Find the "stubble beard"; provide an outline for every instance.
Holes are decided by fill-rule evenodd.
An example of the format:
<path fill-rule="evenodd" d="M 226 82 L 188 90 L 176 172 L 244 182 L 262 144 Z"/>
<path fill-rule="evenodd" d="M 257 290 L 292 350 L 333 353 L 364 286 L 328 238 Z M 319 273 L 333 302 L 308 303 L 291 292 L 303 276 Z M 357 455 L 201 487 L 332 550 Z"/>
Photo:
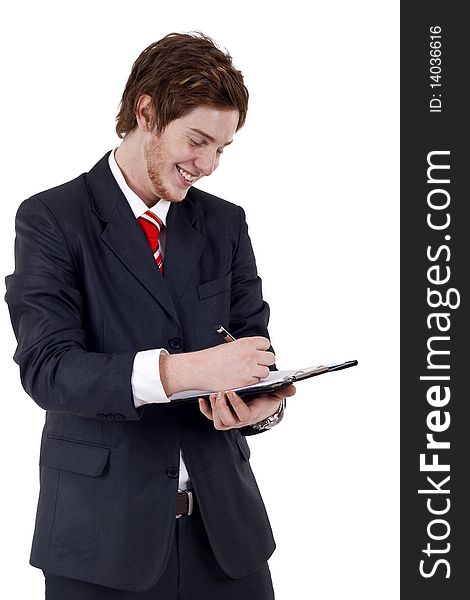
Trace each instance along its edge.
<path fill-rule="evenodd" d="M 152 184 L 154 192 L 159 199 L 176 202 L 181 201 L 185 198 L 186 194 L 185 192 L 183 196 L 179 195 L 176 197 L 166 186 L 163 180 L 161 173 L 164 169 L 164 161 L 162 157 L 164 154 L 164 149 L 157 139 L 155 139 L 147 143 L 144 151 L 147 171 L 147 174 Z"/>

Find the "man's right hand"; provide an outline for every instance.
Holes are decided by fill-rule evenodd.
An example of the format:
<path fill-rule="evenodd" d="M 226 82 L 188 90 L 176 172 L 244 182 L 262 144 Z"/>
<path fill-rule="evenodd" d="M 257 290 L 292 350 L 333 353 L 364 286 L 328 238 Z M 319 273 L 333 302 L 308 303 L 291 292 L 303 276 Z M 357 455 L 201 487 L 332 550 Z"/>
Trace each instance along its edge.
<path fill-rule="evenodd" d="M 223 344 L 197 352 L 168 355 L 160 354 L 160 377 L 167 396 L 180 391 L 191 389 L 224 391 L 239 387 L 253 384 L 268 376 L 270 370 L 269 367 L 275 363 L 275 355 L 268 351 L 271 342 L 266 338 L 259 336 L 241 338 L 233 342 Z"/>

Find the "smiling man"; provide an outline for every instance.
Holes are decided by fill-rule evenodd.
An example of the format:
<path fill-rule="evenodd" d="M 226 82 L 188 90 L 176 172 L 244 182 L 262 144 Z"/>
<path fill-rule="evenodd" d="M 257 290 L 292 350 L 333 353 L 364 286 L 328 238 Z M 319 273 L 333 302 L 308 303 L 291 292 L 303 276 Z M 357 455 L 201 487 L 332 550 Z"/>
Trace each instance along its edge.
<path fill-rule="evenodd" d="M 161 134 L 155 135 L 152 124 L 148 119 L 147 114 L 152 101 L 150 96 L 144 95 L 138 99 L 136 113 L 139 126 L 131 135 L 127 136 L 116 152 L 116 159 L 123 172 L 131 171 L 129 185 L 137 190 L 138 195 L 151 207 L 161 198 L 171 201 L 180 201 L 184 199 L 189 188 L 202 177 L 210 175 L 217 167 L 224 147 L 231 143 L 238 126 L 239 111 L 206 106 L 197 106 L 184 116 L 169 123 Z M 142 169 L 140 174 L 132 173 L 137 165 Z"/>
<path fill-rule="evenodd" d="M 250 465 L 246 436 L 267 430 L 282 419 L 284 397 L 295 393 L 293 386 L 278 394 L 263 394 L 246 403 L 230 390 L 265 378 L 275 363 L 267 331 L 268 307 L 264 300 L 242 208 L 191 187 L 200 179 L 211 174 L 246 118 L 248 93 L 229 56 L 202 34 L 171 34 L 145 49 L 135 62 L 123 95 L 115 129 L 123 142 L 86 173 L 72 181 L 27 199 L 17 212 L 16 271 L 7 278 L 7 299 L 18 344 L 15 356 L 26 392 L 47 412 L 40 457 L 41 487 L 30 563 L 44 570 L 47 600 L 104 599 L 264 600 L 274 598 L 267 561 L 275 547 L 271 529 Z M 206 401 L 179 404 L 168 400 L 173 393 L 193 389 L 222 390 Z M 215 329 L 222 324 L 238 339 L 227 345 Z"/>

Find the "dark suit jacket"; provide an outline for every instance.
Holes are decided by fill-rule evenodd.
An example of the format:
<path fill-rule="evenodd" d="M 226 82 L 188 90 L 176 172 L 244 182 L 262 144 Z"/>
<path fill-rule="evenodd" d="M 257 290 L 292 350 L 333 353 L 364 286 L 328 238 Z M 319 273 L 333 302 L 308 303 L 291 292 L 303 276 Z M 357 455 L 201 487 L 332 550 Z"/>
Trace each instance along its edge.
<path fill-rule="evenodd" d="M 259 568 L 275 549 L 267 515 L 249 464 L 249 449 L 244 435 L 253 430 L 216 431 L 195 404 L 163 404 L 134 408 L 131 386 L 132 367 L 136 351 L 164 347 L 171 353 L 193 351 L 224 343 L 213 327 L 222 324 L 236 336 L 267 335 L 268 307 L 262 298 L 261 288 L 242 208 L 193 188 L 182 203 L 172 204 L 168 215 L 164 278 L 157 269 L 146 240 L 126 200 L 109 170 L 107 154 L 91 171 L 66 184 L 30 198 L 21 205 L 17 214 L 16 269 L 7 279 L 7 299 L 18 344 L 15 359 L 20 366 L 22 382 L 27 393 L 47 411 L 40 456 L 41 487 L 30 563 L 48 572 L 116 588 L 138 591 L 152 587 L 163 569 L 175 527 L 175 500 L 178 482 L 179 447 L 183 449 L 210 543 L 223 571 L 235 579 Z"/>

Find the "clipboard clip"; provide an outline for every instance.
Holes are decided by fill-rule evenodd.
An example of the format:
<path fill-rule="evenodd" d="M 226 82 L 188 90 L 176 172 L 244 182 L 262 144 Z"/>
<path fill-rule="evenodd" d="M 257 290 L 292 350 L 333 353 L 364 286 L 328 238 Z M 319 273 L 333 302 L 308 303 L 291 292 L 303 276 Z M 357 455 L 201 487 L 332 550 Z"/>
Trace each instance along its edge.
<path fill-rule="evenodd" d="M 330 370 L 328 366 L 321 365 L 316 367 L 311 368 L 297 371 L 293 376 L 291 381 L 297 381 L 309 377 L 316 375 L 322 374 Z"/>

